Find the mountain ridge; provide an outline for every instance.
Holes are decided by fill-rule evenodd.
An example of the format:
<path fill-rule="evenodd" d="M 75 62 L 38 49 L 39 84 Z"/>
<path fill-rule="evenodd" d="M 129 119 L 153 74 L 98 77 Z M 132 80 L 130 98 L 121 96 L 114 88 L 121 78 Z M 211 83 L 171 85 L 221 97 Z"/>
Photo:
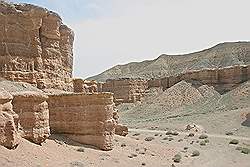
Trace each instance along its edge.
<path fill-rule="evenodd" d="M 186 54 L 172 55 L 162 54 L 155 59 L 151 60 L 146 60 L 139 62 L 133 62 L 122 65 L 117 65 L 97 75 L 87 78 L 89 80 L 95 80 L 104 82 L 108 79 L 129 78 L 141 78 L 145 79 L 158 78 L 174 75 L 187 71 L 192 70 L 200 70 L 206 68 L 218 68 L 236 65 L 246 65 L 250 64 L 250 42 L 244 42 L 228 42 L 220 43 L 210 48 L 195 52 Z"/>

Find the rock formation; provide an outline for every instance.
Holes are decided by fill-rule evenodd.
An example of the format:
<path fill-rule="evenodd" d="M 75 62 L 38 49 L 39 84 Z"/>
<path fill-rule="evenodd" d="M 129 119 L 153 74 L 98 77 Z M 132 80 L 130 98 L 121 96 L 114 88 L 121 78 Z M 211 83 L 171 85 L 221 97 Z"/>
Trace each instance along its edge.
<path fill-rule="evenodd" d="M 149 83 L 149 88 L 152 87 L 163 87 L 163 90 L 169 88 L 179 82 L 183 80 L 189 81 L 190 80 L 198 81 L 205 85 L 207 85 L 214 86 L 217 91 L 221 93 L 232 90 L 240 84 L 250 79 L 250 66 L 240 65 L 242 66 L 232 66 L 223 68 L 207 69 L 200 70 L 196 71 L 189 71 L 186 73 L 182 73 L 179 75 L 172 76 L 163 78 L 159 80 L 160 79 L 152 79 L 148 81 Z"/>
<path fill-rule="evenodd" d="M 41 144 L 43 142 L 48 138 L 50 134 L 49 119 L 49 115 L 48 104 L 46 100 L 48 100 L 48 96 L 45 95 L 41 93 L 29 91 L 30 92 L 18 92 L 13 94 L 14 98 L 13 99 L 13 108 L 15 112 L 19 115 L 19 124 L 20 122 L 19 132 L 21 133 L 21 137 L 25 138 L 37 144 Z"/>
<path fill-rule="evenodd" d="M 73 78 L 73 84 L 74 92 L 77 93 L 91 93 L 98 92 L 98 88 L 97 83 L 96 81 L 87 81 L 79 78 L 75 78 L 74 80 Z"/>
<path fill-rule="evenodd" d="M 113 117 L 114 108 L 113 97 L 114 96 L 110 93 L 84 94 L 78 93 L 77 94 L 71 93 L 73 94 L 68 94 L 50 95 L 49 98 L 50 122 L 50 125 L 52 133 L 64 134 L 74 140 L 84 144 L 88 144 L 96 146 L 101 149 L 106 150 L 112 149 L 113 142 L 113 136 L 115 132 L 115 127 L 116 123 Z"/>
<path fill-rule="evenodd" d="M 107 70 L 100 74 L 86 79 L 89 80 L 95 80 L 99 82 L 104 82 L 108 79 L 131 78 L 140 78 L 148 80 L 152 78 L 161 78 L 178 75 L 182 73 L 186 73 L 189 71 L 196 71 L 206 69 L 222 68 L 230 66 L 241 65 L 250 65 L 250 42 L 225 42 L 217 45 L 211 48 L 201 51 L 193 53 L 181 55 L 172 55 L 162 54 L 157 58 L 153 60 L 148 60 L 140 62 L 134 62 L 123 65 L 118 65 L 112 68 Z"/>
<path fill-rule="evenodd" d="M 19 143 L 19 135 L 17 130 L 18 120 L 18 115 L 15 114 L 12 109 L 12 105 L 11 102 L 13 98 L 9 93 L 2 89 L 0 89 L 0 145 L 2 145 L 6 147 L 7 148 L 12 149 L 16 147 Z"/>
<path fill-rule="evenodd" d="M 0 4 L 0 76 L 12 81 L 20 81 L 29 83 L 42 89 L 45 88 L 54 88 L 67 90 L 71 90 L 70 78 L 72 77 L 73 55 L 72 51 L 73 47 L 74 34 L 70 28 L 63 24 L 61 18 L 55 13 L 33 5 L 25 4 L 10 4 L 1 1 Z"/>
<path fill-rule="evenodd" d="M 114 93 L 114 100 L 116 104 L 123 103 L 129 103 L 133 102 L 140 101 L 144 94 L 148 86 L 147 85 L 147 81 L 145 80 L 139 79 L 135 79 L 123 78 L 125 79 L 121 79 L 113 80 L 112 79 L 105 81 L 107 82 L 102 85 L 102 91 L 105 92 L 110 92 Z"/>

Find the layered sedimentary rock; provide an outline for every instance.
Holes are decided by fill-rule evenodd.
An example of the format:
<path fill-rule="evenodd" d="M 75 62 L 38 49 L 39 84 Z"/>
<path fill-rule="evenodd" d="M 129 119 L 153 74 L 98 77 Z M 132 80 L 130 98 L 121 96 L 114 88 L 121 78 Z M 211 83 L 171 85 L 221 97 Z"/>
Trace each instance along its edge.
<path fill-rule="evenodd" d="M 107 82 L 102 85 L 102 91 L 105 92 L 110 92 L 114 93 L 114 99 L 115 103 L 119 104 L 120 103 L 133 103 L 137 101 L 140 101 L 144 94 L 148 86 L 148 85 L 146 80 L 138 79 L 134 79 L 124 78 L 122 79 L 112 80 L 112 79 L 105 81 Z"/>
<path fill-rule="evenodd" d="M 190 71 L 207 69 L 216 68 L 222 68 L 230 66 L 241 65 L 250 65 L 250 42 L 224 42 L 226 43 L 221 43 L 211 48 L 205 49 L 205 50 L 187 54 L 179 55 L 174 55 L 162 54 L 157 58 L 153 60 L 148 60 L 140 62 L 134 62 L 122 65 L 117 65 L 95 76 L 88 78 L 88 80 L 95 80 L 99 82 L 101 81 L 103 82 L 108 79 L 129 78 L 141 78 L 146 79 L 157 78 L 161 78 L 178 75 Z"/>
<path fill-rule="evenodd" d="M 41 144 L 43 142 L 48 138 L 50 134 L 49 121 L 49 115 L 48 104 L 46 100 L 48 100 L 48 96 L 44 95 L 44 94 L 32 91 L 25 91 L 27 92 L 22 92 L 14 93 L 13 96 L 14 96 L 13 101 L 13 108 L 15 112 L 19 115 L 19 122 L 20 124 L 19 131 L 22 137 L 27 139 L 37 144 Z"/>
<path fill-rule="evenodd" d="M 98 92 L 98 88 L 97 83 L 96 81 L 88 81 L 78 78 L 74 79 L 73 80 L 73 84 L 74 92 L 77 93 L 91 93 Z"/>
<path fill-rule="evenodd" d="M 72 50 L 74 37 L 72 30 L 65 25 L 63 25 L 61 18 L 55 13 L 33 5 L 25 4 L 9 4 L 1 1 L 0 4 L 0 76 L 12 81 L 20 81 L 30 83 L 42 89 L 45 88 L 55 88 L 59 89 L 70 90 L 72 86 L 69 80 L 72 76 L 73 54 Z"/>
<path fill-rule="evenodd" d="M 233 89 L 238 85 L 250 79 L 250 66 L 240 65 L 242 66 L 232 66 L 224 68 L 212 69 L 206 69 L 195 71 L 189 71 L 189 72 L 174 76 L 166 77 L 161 79 L 161 82 L 159 82 L 159 79 L 153 79 L 149 81 L 149 87 L 163 87 L 164 90 L 170 87 L 183 80 L 189 81 L 190 80 L 198 81 L 205 85 L 214 86 L 217 91 L 221 93 L 232 90 Z"/>
<path fill-rule="evenodd" d="M 57 133 L 66 135 L 72 139 L 81 143 L 86 144 L 97 146 L 99 148 L 104 150 L 108 150 L 112 149 L 113 136 L 115 132 L 115 127 L 116 123 L 113 117 L 114 108 L 113 97 L 112 93 L 101 93 L 91 94 L 71 93 L 73 94 L 68 94 L 50 95 L 49 98 L 50 120 L 50 125 L 52 133 Z"/>
<path fill-rule="evenodd" d="M 0 145 L 2 145 L 6 147 L 7 148 L 12 149 L 18 146 L 20 140 L 18 132 L 18 115 L 15 114 L 12 109 L 12 105 L 11 102 L 13 98 L 9 93 L 2 89 L 0 89 Z"/>

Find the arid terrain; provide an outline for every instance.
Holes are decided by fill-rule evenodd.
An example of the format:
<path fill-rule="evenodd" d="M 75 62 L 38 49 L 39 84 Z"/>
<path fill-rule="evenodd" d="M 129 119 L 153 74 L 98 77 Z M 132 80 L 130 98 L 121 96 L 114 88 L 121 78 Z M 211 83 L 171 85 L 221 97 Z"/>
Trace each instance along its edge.
<path fill-rule="evenodd" d="M 0 167 L 138 167 L 142 166 L 153 167 L 250 167 L 250 42 L 228 42 L 219 44 L 209 49 L 185 55 L 168 55 L 164 54 L 155 59 L 115 66 L 96 76 L 85 79 L 73 77 L 73 50 L 74 32 L 70 28 L 63 24 L 61 17 L 56 13 L 44 8 L 28 4 L 18 4 L 1 1 L 0 8 Z"/>

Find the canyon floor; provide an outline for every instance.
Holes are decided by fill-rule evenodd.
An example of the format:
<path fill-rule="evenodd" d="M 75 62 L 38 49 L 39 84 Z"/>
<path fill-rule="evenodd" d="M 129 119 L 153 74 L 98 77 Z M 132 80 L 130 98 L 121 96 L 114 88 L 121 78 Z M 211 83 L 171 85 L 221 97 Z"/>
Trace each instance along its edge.
<path fill-rule="evenodd" d="M 125 167 L 139 166 L 162 167 L 184 166 L 201 167 L 212 167 L 216 166 L 221 167 L 233 167 L 237 166 L 242 167 L 249 167 L 250 155 L 241 153 L 241 151 L 235 149 L 239 146 L 244 147 L 250 147 L 250 138 L 239 136 L 233 136 L 213 134 L 208 134 L 207 143 L 203 146 L 199 144 L 205 139 L 198 139 L 201 134 L 197 133 L 192 137 L 187 137 L 187 133 L 181 132 L 177 135 L 166 135 L 166 131 L 159 130 L 131 129 L 127 137 L 115 136 L 115 149 L 106 152 L 74 142 L 63 137 L 54 135 L 41 146 L 33 144 L 23 139 L 19 147 L 13 151 L 0 146 L 0 166 L 5 166 L 9 167 L 16 166 L 27 166 L 42 167 L 46 166 L 79 167 L 95 167 L 99 166 L 108 167 L 116 167 L 120 166 Z M 173 162 L 173 157 L 177 154 L 181 154 L 181 161 L 178 163 Z M 239 140 L 239 145 L 228 144 L 233 139 Z M 193 151 L 199 151 L 200 155 L 198 156 L 192 156 Z"/>
<path fill-rule="evenodd" d="M 23 139 L 21 143 L 16 150 L 9 150 L 0 146 L 0 166 L 10 167 L 14 166 L 23 167 L 29 166 L 34 167 L 54 166 L 69 167 L 119 167 L 145 166 L 154 167 L 216 167 L 233 167 L 237 166 L 242 167 L 249 167 L 250 158 L 250 154 L 244 154 L 244 150 L 250 151 L 250 122 L 245 120 L 245 114 L 250 112 L 250 82 L 245 82 L 234 90 L 220 94 L 211 87 L 202 85 L 202 87 L 183 81 L 164 91 L 158 88 L 150 89 L 143 100 L 135 104 L 122 104 L 117 107 L 119 112 L 121 122 L 129 127 L 129 134 L 125 137 L 115 136 L 114 149 L 111 151 L 102 151 L 90 146 L 80 144 L 69 139 L 61 135 L 53 135 L 40 146 Z M 180 162 L 174 162 L 175 155 L 180 155 Z M 204 139 L 198 138 L 204 134 L 206 134 Z M 228 144 L 233 140 L 237 142 L 234 144 Z M 187 130 L 187 124 L 193 128 Z M 195 151 L 198 156 L 191 156 Z"/>

